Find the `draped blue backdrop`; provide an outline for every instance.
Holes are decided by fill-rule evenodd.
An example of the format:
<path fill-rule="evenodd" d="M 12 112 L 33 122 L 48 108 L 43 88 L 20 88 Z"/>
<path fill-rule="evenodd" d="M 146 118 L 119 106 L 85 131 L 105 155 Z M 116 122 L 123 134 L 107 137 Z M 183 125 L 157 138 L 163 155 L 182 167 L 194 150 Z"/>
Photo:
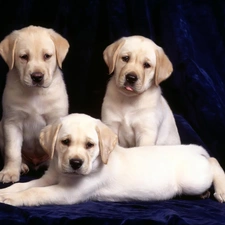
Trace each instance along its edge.
<path fill-rule="evenodd" d="M 163 95 L 167 100 L 175 116 L 182 143 L 194 143 L 204 146 L 212 156 L 216 157 L 225 170 L 225 149 L 224 145 L 225 133 L 225 34 L 225 0 L 57 0 L 53 1 L 33 0 L 4 1 L 0 0 L 0 40 L 12 31 L 32 24 L 52 28 L 67 38 L 70 44 L 70 50 L 63 64 L 64 77 L 69 95 L 70 107 L 70 112 L 81 112 L 99 118 L 106 85 L 109 78 L 107 68 L 102 57 L 102 53 L 105 47 L 122 36 L 136 35 L 142 35 L 150 38 L 163 48 L 173 64 L 174 70 L 172 76 L 161 84 Z M 213 197 L 206 200 L 195 198 L 189 199 L 182 197 L 173 200 L 157 202 L 107 203 L 90 202 L 69 206 L 14 207 L 0 204 L 0 224 L 74 224 L 142 224 L 225 224 L 225 205 L 217 203 Z M 4 61 L 0 58 L 0 95 L 4 89 L 6 74 L 8 68 Z M 22 182 L 40 176 L 35 173 L 31 173 L 21 178 Z"/>

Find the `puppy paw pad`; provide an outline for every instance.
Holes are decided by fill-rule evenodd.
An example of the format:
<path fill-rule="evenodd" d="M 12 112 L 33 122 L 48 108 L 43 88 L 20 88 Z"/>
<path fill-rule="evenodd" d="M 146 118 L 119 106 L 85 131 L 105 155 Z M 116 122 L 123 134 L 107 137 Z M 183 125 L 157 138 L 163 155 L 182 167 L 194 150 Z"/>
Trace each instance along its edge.
<path fill-rule="evenodd" d="M 11 173 L 2 171 L 1 173 L 0 171 L 0 182 L 4 183 L 8 183 L 12 182 L 13 183 L 19 181 L 19 174 L 13 173 L 15 174 Z"/>

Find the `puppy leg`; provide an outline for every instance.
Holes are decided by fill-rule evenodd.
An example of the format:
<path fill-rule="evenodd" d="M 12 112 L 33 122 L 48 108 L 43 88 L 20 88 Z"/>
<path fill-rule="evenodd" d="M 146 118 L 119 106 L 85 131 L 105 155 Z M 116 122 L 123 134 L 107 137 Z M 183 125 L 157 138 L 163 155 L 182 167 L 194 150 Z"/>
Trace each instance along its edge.
<path fill-rule="evenodd" d="M 156 143 L 157 135 L 156 137 L 157 131 L 155 130 L 150 130 L 148 131 L 136 132 L 136 146 L 146 146 L 155 145 Z"/>
<path fill-rule="evenodd" d="M 62 205 L 69 204 L 74 204 L 79 202 L 84 201 L 88 198 L 87 197 L 76 189 L 76 187 L 63 186 L 57 185 L 51 185 L 53 186 L 41 187 L 34 187 L 21 192 L 13 193 L 2 195 L 0 195 L 0 202 L 3 203 L 12 205 L 17 206 L 34 206 L 50 204 L 58 204 Z"/>
<path fill-rule="evenodd" d="M 0 195 L 0 202 L 3 203 L 16 206 L 36 206 L 45 204 L 49 204 L 58 203 L 58 204 L 63 203 L 61 198 L 63 197 L 62 193 L 59 193 L 64 190 L 59 190 L 57 185 L 53 185 L 55 186 L 39 187 L 34 187 L 20 192 L 4 194 L 5 195 Z"/>
<path fill-rule="evenodd" d="M 0 173 L 0 181 L 4 183 L 15 182 L 19 181 L 21 166 L 22 161 L 21 154 L 22 138 L 22 134 L 20 128 L 10 123 L 5 122 L 4 125 L 4 149 L 5 147 L 4 154 L 4 162 L 5 164 L 3 169 Z"/>
<path fill-rule="evenodd" d="M 209 162 L 211 165 L 213 173 L 213 182 L 215 191 L 214 196 L 218 201 L 222 203 L 225 202 L 225 176 L 224 172 L 222 168 L 219 164 L 217 160 L 215 158 L 211 157 L 210 159 L 209 157 Z"/>
<path fill-rule="evenodd" d="M 2 195 L 8 193 L 13 193 L 23 191 L 33 187 L 41 187 L 53 185 L 57 183 L 58 183 L 58 176 L 54 169 L 50 168 L 46 171 L 46 172 L 41 178 L 27 182 L 21 183 L 17 183 L 10 186 L 6 188 L 0 189 L 0 195 Z"/>

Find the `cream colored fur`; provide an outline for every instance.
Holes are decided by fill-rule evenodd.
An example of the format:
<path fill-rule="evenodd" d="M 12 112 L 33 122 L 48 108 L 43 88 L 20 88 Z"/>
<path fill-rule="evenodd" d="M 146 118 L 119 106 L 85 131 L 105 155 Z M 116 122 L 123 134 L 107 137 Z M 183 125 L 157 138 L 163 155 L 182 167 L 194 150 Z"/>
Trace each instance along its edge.
<path fill-rule="evenodd" d="M 89 200 L 106 201 L 120 201 L 141 200 L 145 201 L 170 199 L 177 195 L 185 194 L 188 195 L 199 195 L 203 193 L 213 184 L 215 189 L 215 198 L 220 202 L 225 202 L 225 176 L 223 171 L 216 159 L 209 157 L 208 153 L 201 147 L 196 145 L 145 146 L 126 149 L 117 145 L 117 137 L 114 132 L 99 120 L 83 114 L 71 114 L 50 125 L 46 126 L 42 131 L 40 135 L 40 143 L 52 159 L 48 170 L 42 178 L 25 183 L 18 183 L 4 189 L 0 189 L 0 202 L 18 206 L 24 205 L 29 206 L 49 204 L 73 204 Z"/>
<path fill-rule="evenodd" d="M 110 127 L 118 136 L 120 145 L 124 147 L 129 147 L 149 145 L 161 145 L 180 144 L 180 139 L 173 115 L 171 109 L 162 95 L 159 84 L 170 76 L 173 70 L 172 65 L 170 61 L 162 49 L 149 39 L 139 36 L 132 36 L 122 38 L 107 47 L 104 52 L 104 59 L 109 68 L 109 73 L 113 75 L 108 84 L 102 107 L 102 121 Z"/>
<path fill-rule="evenodd" d="M 4 167 L 0 174 L 0 181 L 5 183 L 18 181 L 22 170 L 23 174 L 29 170 L 28 166 L 37 167 L 48 158 L 39 143 L 39 134 L 41 129 L 48 124 L 60 117 L 68 114 L 68 98 L 61 71 L 62 63 L 68 51 L 69 45 L 67 40 L 53 30 L 41 27 L 34 26 L 30 26 L 20 30 L 16 30 L 7 36 L 0 44 L 0 54 L 7 64 L 9 68 L 7 76 L 6 84 L 3 95 L 3 115 L 0 126 L 1 146 L 4 154 Z M 24 157 L 22 164 L 22 154 Z"/>

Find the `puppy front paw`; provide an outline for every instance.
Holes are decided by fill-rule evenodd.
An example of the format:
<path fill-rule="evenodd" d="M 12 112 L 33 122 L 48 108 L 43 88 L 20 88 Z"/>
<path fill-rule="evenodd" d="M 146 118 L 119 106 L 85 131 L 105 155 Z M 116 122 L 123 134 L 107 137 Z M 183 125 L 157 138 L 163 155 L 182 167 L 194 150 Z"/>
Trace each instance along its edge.
<path fill-rule="evenodd" d="M 215 198 L 218 202 L 223 203 L 225 202 L 225 192 L 215 192 L 214 195 Z"/>
<path fill-rule="evenodd" d="M 20 203 L 20 197 L 19 199 L 16 195 L 12 194 L 3 194 L 5 195 L 0 195 L 0 203 L 2 203 L 15 206 L 21 206 L 23 205 L 21 201 Z"/>
<path fill-rule="evenodd" d="M 24 163 L 22 163 L 21 166 L 21 174 L 27 174 L 29 171 L 29 167 Z"/>
<path fill-rule="evenodd" d="M 217 177 L 216 183 L 215 181 L 214 183 L 214 187 L 215 191 L 214 196 L 217 201 L 221 203 L 225 202 L 225 175 L 223 172 L 222 176 Z"/>
<path fill-rule="evenodd" d="M 4 170 L 0 171 L 0 182 L 5 183 L 10 183 L 10 182 L 14 183 L 18 181 L 19 181 L 20 176 L 20 172 L 14 169 L 2 169 Z"/>

